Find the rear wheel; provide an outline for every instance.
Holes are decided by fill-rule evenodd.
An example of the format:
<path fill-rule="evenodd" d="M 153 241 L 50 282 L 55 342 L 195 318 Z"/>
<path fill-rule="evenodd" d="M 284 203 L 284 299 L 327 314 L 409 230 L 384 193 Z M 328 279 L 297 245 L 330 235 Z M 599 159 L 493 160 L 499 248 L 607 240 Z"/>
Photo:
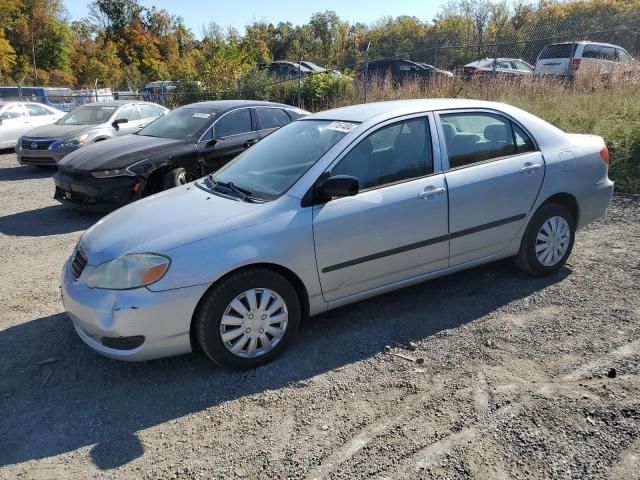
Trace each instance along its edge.
<path fill-rule="evenodd" d="M 183 185 L 189 182 L 189 175 L 187 171 L 183 168 L 175 168 L 166 174 L 163 180 L 163 190 L 165 190 Z"/>
<path fill-rule="evenodd" d="M 531 275 L 538 276 L 545 276 L 553 273 L 562 267 L 571 253 L 575 236 L 575 220 L 569 210 L 559 204 L 551 203 L 542 206 L 532 217 L 523 237 L 519 253 L 516 258 L 516 265 L 522 270 Z"/>
<path fill-rule="evenodd" d="M 247 369 L 254 368 L 269 362 L 282 352 L 297 330 L 301 315 L 300 301 L 295 290 L 288 280 L 278 273 L 267 269 L 253 269 L 236 273 L 223 280 L 206 294 L 195 316 L 195 333 L 199 344 L 206 355 L 212 360 L 221 366 L 233 369 Z"/>

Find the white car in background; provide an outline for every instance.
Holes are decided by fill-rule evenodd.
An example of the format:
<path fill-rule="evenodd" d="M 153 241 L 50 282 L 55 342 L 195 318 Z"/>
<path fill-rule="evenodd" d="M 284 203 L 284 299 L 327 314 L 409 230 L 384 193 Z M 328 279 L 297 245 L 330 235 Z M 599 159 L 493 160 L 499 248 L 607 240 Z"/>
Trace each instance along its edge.
<path fill-rule="evenodd" d="M 580 71 L 594 71 L 604 74 L 611 74 L 618 68 L 629 68 L 633 62 L 633 57 L 623 48 L 612 44 L 583 41 L 577 42 L 568 42 L 552 44 L 543 48 L 537 59 L 535 67 L 535 73 L 545 75 L 571 76 Z"/>
<path fill-rule="evenodd" d="M 0 103 L 0 149 L 10 148 L 14 148 L 19 137 L 36 127 L 44 125 L 50 125 L 67 113 L 45 105 L 33 102 L 5 101 Z"/>

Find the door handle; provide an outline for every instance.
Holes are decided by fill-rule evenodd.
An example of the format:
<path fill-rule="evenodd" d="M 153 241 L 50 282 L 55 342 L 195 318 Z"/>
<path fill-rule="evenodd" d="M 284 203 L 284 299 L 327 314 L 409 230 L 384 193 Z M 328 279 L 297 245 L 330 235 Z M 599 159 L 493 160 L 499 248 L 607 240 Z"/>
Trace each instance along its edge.
<path fill-rule="evenodd" d="M 258 140 L 252 139 L 254 140 L 249 140 L 245 142 L 244 146 L 245 148 L 249 148 L 250 147 L 258 142 Z"/>
<path fill-rule="evenodd" d="M 437 195 L 447 192 L 446 191 L 445 187 L 426 186 L 423 192 L 419 193 L 418 198 L 421 199 L 425 199 L 430 200 L 436 198 Z"/>
<path fill-rule="evenodd" d="M 523 167 L 518 171 L 523 174 L 527 174 L 532 173 L 542 167 L 540 164 L 534 164 L 530 162 L 526 162 Z"/>

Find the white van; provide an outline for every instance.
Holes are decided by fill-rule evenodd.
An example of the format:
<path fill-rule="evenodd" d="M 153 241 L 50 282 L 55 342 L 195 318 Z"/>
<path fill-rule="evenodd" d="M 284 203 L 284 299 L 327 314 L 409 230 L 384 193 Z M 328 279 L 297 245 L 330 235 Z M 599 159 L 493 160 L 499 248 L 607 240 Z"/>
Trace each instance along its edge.
<path fill-rule="evenodd" d="M 588 70 L 592 69 L 605 74 L 612 73 L 616 67 L 624 64 L 629 65 L 634 61 L 630 54 L 624 49 L 616 45 L 586 41 L 551 44 L 543 48 L 537 59 L 535 67 L 535 73 L 545 75 L 573 75 L 580 70 Z"/>

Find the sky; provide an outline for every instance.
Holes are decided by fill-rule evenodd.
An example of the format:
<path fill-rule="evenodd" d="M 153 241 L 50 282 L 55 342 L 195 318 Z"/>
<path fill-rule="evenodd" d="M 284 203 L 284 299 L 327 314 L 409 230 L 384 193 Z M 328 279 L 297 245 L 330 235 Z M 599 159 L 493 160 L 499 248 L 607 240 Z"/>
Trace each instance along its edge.
<path fill-rule="evenodd" d="M 289 21 L 295 24 L 307 23 L 312 14 L 318 11 L 334 10 L 341 19 L 353 22 L 371 23 L 384 16 L 413 15 L 424 21 L 431 21 L 444 1 L 440 0 L 326 0 L 320 2 L 300 0 L 210 0 L 206 2 L 193 0 L 139 0 L 141 4 L 147 7 L 165 8 L 171 14 L 183 17 L 186 25 L 197 37 L 201 36 L 202 28 L 212 21 L 224 28 L 233 26 L 243 33 L 245 24 L 263 20 L 274 23 L 281 21 Z M 80 20 L 88 15 L 87 0 L 63 0 L 71 20 Z"/>

